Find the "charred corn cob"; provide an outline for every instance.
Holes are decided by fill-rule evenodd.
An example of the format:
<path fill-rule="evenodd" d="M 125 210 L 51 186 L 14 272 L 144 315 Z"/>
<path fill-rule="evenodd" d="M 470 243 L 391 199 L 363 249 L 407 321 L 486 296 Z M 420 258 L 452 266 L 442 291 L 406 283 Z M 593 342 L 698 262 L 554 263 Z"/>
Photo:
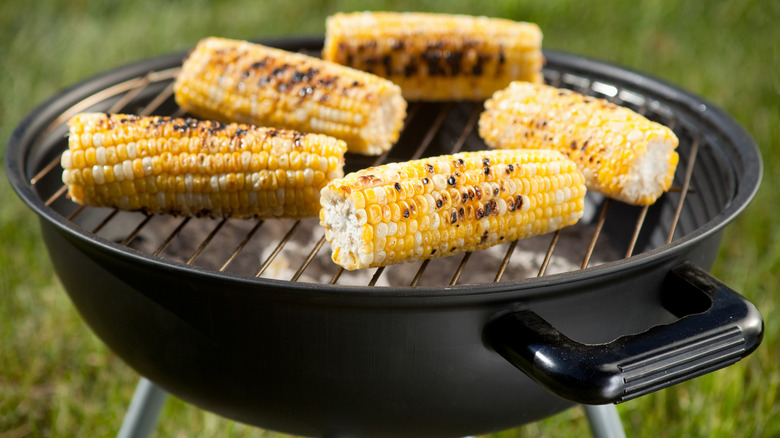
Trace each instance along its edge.
<path fill-rule="evenodd" d="M 495 148 L 547 148 L 557 150 L 574 160 L 585 177 L 588 189 L 634 205 L 651 205 L 671 186 L 678 161 L 678 140 L 672 130 L 633 111 L 601 99 L 585 96 L 572 91 L 544 85 L 514 81 L 508 88 L 499 91 L 485 103 L 485 110 L 479 119 L 479 133 L 488 145 Z"/>
<path fill-rule="evenodd" d="M 330 182 L 321 192 L 320 224 L 326 229 L 326 238 L 331 244 L 333 261 L 349 270 L 409 262 L 481 249 L 500 243 L 549 232 L 576 223 L 583 213 L 583 201 L 586 190 L 583 177 L 572 162 L 556 151 L 542 150 L 495 150 L 463 153 L 371 167 Z"/>
<path fill-rule="evenodd" d="M 198 120 L 97 113 L 84 113 L 69 119 L 69 148 L 61 155 L 62 178 L 73 201 L 86 205 L 169 214 L 244 217 L 299 217 L 316 216 L 319 210 L 319 191 L 329 180 L 343 176 L 343 163 L 346 146 L 343 141 L 324 135 Z"/>
<path fill-rule="evenodd" d="M 323 58 L 385 77 L 400 85 L 405 98 L 411 100 L 484 100 L 495 91 L 505 87 L 513 80 L 542 82 L 543 55 L 541 50 L 542 32 L 536 24 L 493 18 L 427 13 L 360 12 L 347 14 L 339 13 L 327 18 Z"/>
<path fill-rule="evenodd" d="M 175 101 L 189 113 L 208 119 L 321 133 L 345 140 L 350 152 L 372 155 L 377 155 L 388 149 L 398 139 L 406 112 L 406 101 L 402 98 L 399 87 L 386 79 L 316 58 L 247 42 L 218 38 L 208 38 L 201 41 L 186 59 L 174 84 Z"/>

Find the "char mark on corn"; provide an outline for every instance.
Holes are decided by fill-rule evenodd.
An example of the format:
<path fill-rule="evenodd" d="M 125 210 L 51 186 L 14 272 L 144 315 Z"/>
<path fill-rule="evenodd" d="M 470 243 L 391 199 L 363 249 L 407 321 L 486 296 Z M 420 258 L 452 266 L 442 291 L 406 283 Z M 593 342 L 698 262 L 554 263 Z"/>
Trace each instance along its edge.
<path fill-rule="evenodd" d="M 333 262 L 349 270 L 422 260 L 486 248 L 501 243 L 550 232 L 577 222 L 582 215 L 585 191 L 584 178 L 572 162 L 556 151 L 542 150 L 489 150 L 428 158 L 367 168 L 331 182 L 322 190 L 320 220 L 331 246 Z"/>
<path fill-rule="evenodd" d="M 318 215 L 320 190 L 332 179 L 342 177 L 346 144 L 341 140 L 320 134 L 306 134 L 295 131 L 183 118 L 96 113 L 82 113 L 69 119 L 69 148 L 61 155 L 62 177 L 71 200 L 84 205 L 190 216 L 237 217 L 309 217 Z"/>
<path fill-rule="evenodd" d="M 376 156 L 390 148 L 400 135 L 406 113 L 406 104 L 397 85 L 380 77 L 309 56 L 242 41 L 219 38 L 206 38 L 199 43 L 183 62 L 182 68 L 174 83 L 174 91 L 177 104 L 190 113 L 201 118 L 321 133 L 345 140 L 350 152 Z"/>
<path fill-rule="evenodd" d="M 489 147 L 496 148 L 543 148 L 557 150 L 575 161 L 585 177 L 589 189 L 632 205 L 651 205 L 671 187 L 679 158 L 676 151 L 679 141 L 672 130 L 629 109 L 604 100 L 580 94 L 570 90 L 518 81 L 497 92 L 485 102 L 485 109 L 479 120 L 479 133 Z"/>
<path fill-rule="evenodd" d="M 544 59 L 542 51 L 542 32 L 536 24 L 488 17 L 427 13 L 360 12 L 335 14 L 327 18 L 323 58 L 388 78 L 400 86 L 406 99 L 434 101 L 449 100 L 484 100 L 495 91 L 505 87 L 513 80 L 541 82 Z"/>

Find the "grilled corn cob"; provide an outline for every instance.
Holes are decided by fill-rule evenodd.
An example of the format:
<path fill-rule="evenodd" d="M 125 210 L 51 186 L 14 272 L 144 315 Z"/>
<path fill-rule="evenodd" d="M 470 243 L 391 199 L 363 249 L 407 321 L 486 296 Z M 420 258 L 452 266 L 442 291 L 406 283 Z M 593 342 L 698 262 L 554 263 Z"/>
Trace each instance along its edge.
<path fill-rule="evenodd" d="M 460 15 L 421 13 L 361 12 L 345 14 L 339 13 L 327 18 L 323 58 L 385 77 L 400 85 L 405 98 L 411 100 L 484 100 L 495 91 L 505 87 L 513 80 L 542 82 L 543 55 L 541 50 L 542 32 L 536 24 L 503 19 Z"/>
<path fill-rule="evenodd" d="M 634 205 L 651 205 L 671 186 L 678 161 L 677 146 L 679 141 L 672 130 L 633 111 L 601 99 L 585 96 L 569 90 L 518 81 L 499 91 L 485 103 L 485 110 L 479 119 L 479 133 L 488 145 L 495 148 L 547 148 L 557 150 L 574 160 L 585 177 L 588 189 Z"/>
<path fill-rule="evenodd" d="M 349 270 L 409 262 L 481 249 L 500 243 L 549 232 L 576 223 L 583 213 L 583 201 L 586 190 L 583 177 L 572 162 L 556 151 L 542 150 L 492 150 L 435 157 L 368 168 L 329 182 L 321 193 L 320 224 L 325 227 L 327 240 L 331 243 L 333 261 Z"/>
<path fill-rule="evenodd" d="M 389 148 L 398 139 L 406 112 L 406 102 L 402 97 L 398 86 L 385 79 L 309 56 L 242 41 L 218 38 L 208 38 L 201 41 L 187 57 L 174 84 L 175 101 L 189 113 L 208 119 L 321 133 L 346 140 L 350 152 L 376 156 Z"/>
<path fill-rule="evenodd" d="M 61 156 L 63 182 L 67 185 L 70 198 L 80 204 L 169 214 L 244 217 L 299 217 L 316 216 L 319 210 L 319 191 L 329 180 L 343 176 L 343 163 L 346 146 L 343 141 L 324 135 L 198 120 L 97 113 L 82 113 L 69 120 L 69 148 Z"/>

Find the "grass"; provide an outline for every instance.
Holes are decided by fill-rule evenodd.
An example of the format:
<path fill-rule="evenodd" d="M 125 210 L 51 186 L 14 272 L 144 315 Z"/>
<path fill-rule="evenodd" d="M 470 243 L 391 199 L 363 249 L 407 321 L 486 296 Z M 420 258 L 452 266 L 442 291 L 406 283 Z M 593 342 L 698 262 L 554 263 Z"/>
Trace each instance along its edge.
<path fill-rule="evenodd" d="M 441 11 L 499 16 L 539 23 L 545 32 L 545 46 L 620 64 L 658 77 L 703 96 L 735 117 L 753 135 L 761 149 L 766 167 L 762 187 L 751 207 L 728 228 L 713 273 L 755 303 L 767 321 L 763 346 L 746 360 L 728 368 L 618 406 L 629 437 L 777 436 L 780 432 L 780 357 L 777 304 L 780 293 L 776 272 L 780 271 L 780 227 L 774 225 L 780 206 L 778 163 L 780 159 L 780 74 L 779 29 L 780 3 L 771 0 L 730 2 L 681 2 L 661 0 L 639 2 L 517 1 L 385 1 L 375 2 L 302 0 L 294 2 L 226 1 L 108 1 L 68 0 L 25 2 L 13 0 L 0 3 L 0 137 L 4 143 L 24 115 L 58 90 L 105 70 L 148 57 L 185 49 L 207 35 L 243 38 L 323 33 L 326 15 L 341 10 L 377 9 Z M 33 214 L 16 197 L 0 169 L 0 348 L 0 438 L 31 436 L 108 436 L 116 434 L 138 376 L 91 334 L 74 309 L 52 271 Z M 172 399 L 166 405 L 156 432 L 158 436 L 279 436 L 233 422 Z M 581 410 L 575 409 L 495 437 L 587 436 L 588 427 Z"/>

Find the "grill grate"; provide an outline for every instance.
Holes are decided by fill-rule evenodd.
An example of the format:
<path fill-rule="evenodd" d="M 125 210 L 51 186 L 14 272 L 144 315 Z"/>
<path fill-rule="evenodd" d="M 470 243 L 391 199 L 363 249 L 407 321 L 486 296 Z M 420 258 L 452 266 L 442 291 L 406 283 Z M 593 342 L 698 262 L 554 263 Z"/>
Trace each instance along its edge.
<path fill-rule="evenodd" d="M 680 139 L 680 163 L 672 190 L 651 207 L 632 207 L 589 193 L 585 216 L 579 224 L 552 234 L 504 244 L 480 252 L 480 258 L 467 254 L 365 271 L 348 272 L 331 262 L 324 235 L 314 219 L 294 220 L 262 220 L 191 218 L 146 215 L 142 213 L 79 206 L 66 199 L 66 189 L 59 179 L 59 155 L 68 145 L 62 133 L 67 118 L 81 111 L 132 112 L 142 115 L 154 114 L 180 116 L 185 114 L 173 101 L 172 84 L 179 67 L 152 71 L 92 94 L 72 106 L 53 121 L 39 138 L 39 142 L 54 141 L 51 160 L 43 163 L 30 181 L 45 204 L 88 233 L 142 251 L 150 257 L 255 277 L 337 284 L 417 286 L 426 283 L 455 285 L 461 283 L 516 281 L 524 278 L 581 269 L 635 255 L 669 243 L 714 217 L 718 211 L 706 211 L 688 200 L 696 195 L 698 185 L 694 170 L 698 152 L 705 139 L 693 125 L 685 123 L 671 108 L 636 91 L 598 79 L 559 70 L 549 65 L 544 69 L 547 83 L 598 97 L 629 107 L 672 128 Z M 450 102 L 446 103 L 410 103 L 404 132 L 396 146 L 378 157 L 347 156 L 347 171 L 387 162 L 484 148 L 474 128 L 482 108 L 481 103 Z M 705 187 L 718 187 L 716 182 L 706 181 Z"/>

